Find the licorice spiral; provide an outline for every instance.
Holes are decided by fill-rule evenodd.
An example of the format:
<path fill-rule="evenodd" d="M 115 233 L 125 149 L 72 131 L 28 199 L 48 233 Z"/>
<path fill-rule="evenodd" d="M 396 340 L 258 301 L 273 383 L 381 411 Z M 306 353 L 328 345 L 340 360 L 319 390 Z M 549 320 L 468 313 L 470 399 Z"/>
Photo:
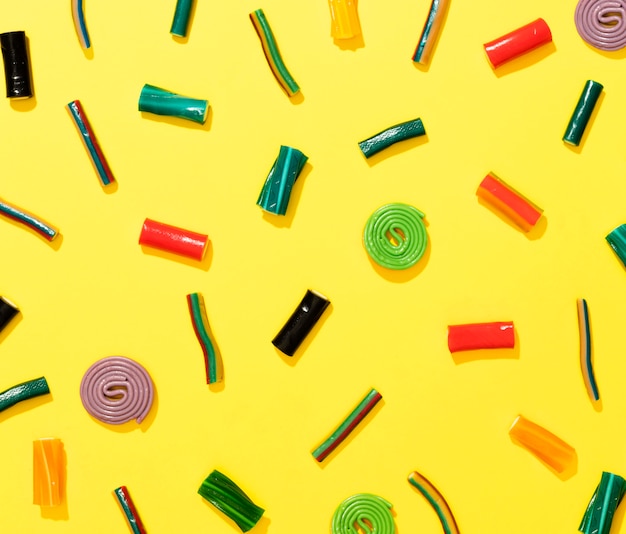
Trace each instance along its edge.
<path fill-rule="evenodd" d="M 575 14 L 575 25 L 582 39 L 592 46 L 601 50 L 610 51 L 622 49 L 626 46 L 626 4 L 624 0 L 580 0 L 576 7 Z"/>
<path fill-rule="evenodd" d="M 128 358 L 120 356 L 111 356 L 95 362 L 86 372 L 81 382 L 80 391 L 81 400 L 87 412 L 99 421 L 110 424 L 122 424 L 134 419 L 140 424 L 150 411 L 154 396 L 153 384 L 149 374 L 140 364 Z"/>
<path fill-rule="evenodd" d="M 359 532 L 382 534 L 394 534 L 396 530 L 395 523 L 390 510 L 393 505 L 381 497 L 368 493 L 354 494 L 342 502 L 333 515 L 331 529 L 332 534 L 352 534 Z"/>
<path fill-rule="evenodd" d="M 383 206 L 376 210 L 369 218 L 364 229 L 363 242 L 368 253 L 375 262 L 384 267 L 397 270 L 409 268 L 420 260 L 426 249 L 428 238 L 423 218 L 424 214 L 414 207 L 406 204 L 398 203 L 392 203 Z"/>

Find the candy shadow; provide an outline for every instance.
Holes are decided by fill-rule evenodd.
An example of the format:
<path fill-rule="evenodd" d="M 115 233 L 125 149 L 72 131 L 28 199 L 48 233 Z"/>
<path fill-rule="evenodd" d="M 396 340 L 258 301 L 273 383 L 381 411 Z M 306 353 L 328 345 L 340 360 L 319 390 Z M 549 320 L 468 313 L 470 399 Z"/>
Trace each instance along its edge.
<path fill-rule="evenodd" d="M 402 153 L 424 144 L 428 142 L 428 134 L 420 136 L 398 142 L 375 154 L 366 159 L 367 164 L 371 167 L 388 158 Z M 365 157 L 362 152 L 360 153 Z"/>
<path fill-rule="evenodd" d="M 68 481 L 67 472 L 67 455 L 64 445 L 62 448 L 62 453 L 63 479 L 64 483 L 62 499 L 62 503 L 58 506 L 40 506 L 40 514 L 42 518 L 58 521 L 67 521 L 69 518 L 68 503 L 67 494 L 68 496 L 67 485 Z"/>
<path fill-rule="evenodd" d="M 195 130 L 199 130 L 210 131 L 213 117 L 213 107 L 209 105 L 206 121 L 202 124 L 189 120 L 171 116 L 153 114 L 153 113 L 141 111 L 142 118 L 156 122 L 169 124 Z"/>
<path fill-rule="evenodd" d="M 318 462 L 314 457 L 313 459 L 318 465 L 320 469 L 325 469 L 329 462 L 346 447 L 350 444 L 355 437 L 368 425 L 370 420 L 381 410 L 385 403 L 384 397 L 378 402 L 374 407 L 366 416 L 363 420 L 361 420 L 358 424 L 348 435 L 322 462 Z M 320 443 L 320 444 L 328 438 L 326 437 Z M 332 432 L 337 428 L 334 426 Z M 343 421 L 339 422 L 339 424 Z"/>
<path fill-rule="evenodd" d="M 591 45 L 583 40 L 583 42 L 588 49 L 605 57 L 609 59 L 618 60 L 626 58 L 626 49 L 623 48 L 619 50 L 613 51 L 607 51 L 596 48 Z"/>
<path fill-rule="evenodd" d="M 342 50 L 349 50 L 354 51 L 365 46 L 363 37 L 362 32 L 357 36 L 355 36 L 349 39 L 333 39 L 333 43 Z"/>
<path fill-rule="evenodd" d="M 107 194 L 111 194 L 117 191 L 118 189 L 118 181 L 116 180 L 107 185 L 103 185 L 98 181 L 98 182 L 101 186 L 104 193 Z"/>
<path fill-rule="evenodd" d="M 3 329 L 0 333 L 0 345 L 4 339 L 15 329 L 18 324 L 23 319 L 21 311 L 19 311 Z"/>
<path fill-rule="evenodd" d="M 579 154 L 582 152 L 582 148 L 585 143 L 590 131 L 591 130 L 596 119 L 597 115 L 605 96 L 605 92 L 602 91 L 595 105 L 591 115 L 587 124 L 584 131 L 579 144 L 575 145 L 568 143 L 564 142 L 564 145 L 570 150 L 575 153 Z"/>
<path fill-rule="evenodd" d="M 81 49 L 84 55 L 87 60 L 92 60 L 94 57 L 94 46 L 92 42 L 89 49 L 83 49 L 81 45 Z"/>
<path fill-rule="evenodd" d="M 292 224 L 301 196 L 304 182 L 306 177 L 309 175 L 313 168 L 313 166 L 307 161 L 297 179 L 293 185 L 289 201 L 285 215 L 278 215 L 262 210 L 263 218 L 278 228 L 290 228 Z"/>
<path fill-rule="evenodd" d="M 165 251 L 143 245 L 141 245 L 143 253 L 150 256 L 154 256 L 173 261 L 199 269 L 204 271 L 208 271 L 213 257 L 213 248 L 212 243 L 209 243 L 206 250 L 204 257 L 201 261 L 196 260 Z"/>
<path fill-rule="evenodd" d="M 530 454 L 542 464 L 546 467 L 556 476 L 564 482 L 568 480 L 574 476 L 577 472 L 578 466 L 578 455 L 574 450 L 574 458 L 570 465 L 562 472 L 560 473 L 533 453 L 533 452 L 525 447 L 522 443 L 512 436 L 510 436 L 511 441 L 515 444 L 521 447 L 525 451 Z"/>
<path fill-rule="evenodd" d="M 207 500 L 200 496 L 202 502 L 215 512 L 232 528 L 236 530 L 233 531 L 240 531 L 240 530 L 236 522 L 231 519 L 225 514 L 217 509 L 214 505 Z M 267 534 L 271 521 L 271 519 L 264 514 L 259 520 L 253 528 L 255 534 Z M 260 506 L 254 500 L 253 502 L 258 506 Z"/>
<path fill-rule="evenodd" d="M 294 367 L 317 335 L 322 326 L 333 312 L 333 306 L 331 302 L 308 334 L 295 352 L 293 356 L 289 356 L 281 351 L 272 344 L 276 352 L 286 364 Z"/>
<path fill-rule="evenodd" d="M 28 112 L 34 109 L 37 105 L 37 100 L 35 95 L 29 98 L 21 99 L 10 99 L 10 105 L 15 111 L 22 112 Z"/>
<path fill-rule="evenodd" d="M 479 204 L 487 208 L 501 220 L 525 236 L 528 240 L 533 241 L 542 237 L 547 229 L 548 222 L 546 217 L 543 213 L 535 225 L 530 231 L 526 232 L 514 222 L 484 199 L 480 197 L 477 197 Z"/>
<path fill-rule="evenodd" d="M 297 93 L 290 97 L 289 98 L 290 103 L 294 105 L 299 105 L 303 103 L 305 99 L 304 95 L 301 89 Z M 289 96 L 286 92 L 287 96 Z"/>
<path fill-rule="evenodd" d="M 553 41 L 552 41 L 533 50 L 507 62 L 500 66 L 492 69 L 496 77 L 500 78 L 509 74 L 522 70 L 535 64 L 557 51 L 556 47 Z M 491 64 L 486 56 L 486 60 L 489 66 L 491 66 Z"/>
<path fill-rule="evenodd" d="M 172 40 L 180 44 L 184 44 L 188 42 L 191 31 L 195 17 L 196 12 L 196 8 L 197 2 L 194 0 L 192 3 L 187 26 L 186 36 L 180 36 L 171 34 Z"/>
<path fill-rule="evenodd" d="M 462 351 L 451 353 L 452 358 L 456 365 L 467 363 L 472 361 L 485 360 L 497 360 L 501 359 L 520 360 L 520 342 L 516 328 L 514 331 L 515 341 L 515 345 L 513 349 L 507 348 L 485 349 Z"/>
<path fill-rule="evenodd" d="M 423 272 L 427 266 L 431 255 L 431 239 L 428 239 L 424 254 L 416 264 L 406 269 L 401 269 L 397 270 L 384 267 L 375 262 L 368 254 L 367 256 L 373 269 L 382 277 L 391 282 L 398 283 L 404 283 L 413 279 Z M 425 226 L 428 227 L 428 223 L 425 219 L 424 222 Z"/>
<path fill-rule="evenodd" d="M 19 402 L 15 405 L 0 412 L 0 424 L 4 421 L 16 415 L 19 415 L 39 406 L 52 402 L 53 398 L 52 392 Z"/>

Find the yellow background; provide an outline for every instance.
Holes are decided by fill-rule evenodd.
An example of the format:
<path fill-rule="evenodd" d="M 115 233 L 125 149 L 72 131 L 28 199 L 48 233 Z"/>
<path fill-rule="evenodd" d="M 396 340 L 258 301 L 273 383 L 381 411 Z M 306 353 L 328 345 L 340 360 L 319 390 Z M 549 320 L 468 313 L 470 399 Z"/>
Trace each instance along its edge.
<path fill-rule="evenodd" d="M 392 501 L 399 534 L 442 532 L 436 514 L 405 479 L 415 469 L 426 475 L 448 499 L 463 533 L 574 533 L 603 469 L 626 476 L 624 360 L 625 272 L 603 238 L 626 219 L 625 95 L 624 52 L 600 53 L 580 40 L 573 21 L 576 2 L 453 1 L 428 69 L 410 61 L 430 5 L 429 0 L 362 2 L 359 9 L 363 38 L 343 47 L 332 42 L 327 1 L 198 2 L 186 41 L 168 34 L 176 2 L 87 1 L 85 14 L 94 51 L 82 53 L 72 23 L 69 1 L 3 3 L 0 31 L 25 30 L 29 39 L 36 99 L 0 105 L 0 196 L 58 226 L 63 236 L 51 245 L 20 226 L 0 219 L 1 294 L 18 304 L 22 314 L 0 337 L 0 390 L 44 374 L 53 393 L 1 413 L 2 532 L 128 532 L 112 489 L 126 484 L 149 533 L 238 532 L 237 527 L 195 493 L 201 482 L 215 468 L 230 476 L 266 512 L 254 533 L 327 533 L 334 509 L 348 495 L 369 491 Z M 146 422 L 115 427 L 98 423 L 85 412 L 78 395 L 81 378 L 92 362 L 109 355 L 127 355 L 148 368 L 159 396 Z M 371 264 L 360 240 L 365 220 L 379 205 L 396 201 L 412 204 L 427 214 L 430 247 L 418 267 L 392 273 Z M 32 503 L 32 439 L 48 436 L 62 438 L 67 456 L 67 500 L 61 509 L 43 511 Z M 526 236 L 477 201 L 474 190 L 488 171 L 493 171 L 546 211 L 539 229 Z M 561 478 L 509 438 L 507 429 L 519 413 L 555 433 L 578 451 L 576 471 Z M 255 202 L 281 144 L 298 148 L 310 157 L 284 218 L 264 214 Z M 453 358 L 446 347 L 447 324 L 514 320 L 518 348 Z M 136 243 L 145 217 L 208 234 L 212 245 L 202 264 L 143 249 Z M 294 358 L 283 357 L 270 343 L 309 287 L 325 294 L 333 304 Z M 553 43 L 493 72 L 481 45 L 542 16 L 552 29 Z M 145 82 L 212 103 L 205 126 L 137 112 L 138 96 Z M 191 326 L 184 295 L 196 291 L 204 294 L 209 320 L 223 356 L 226 376 L 223 387 L 206 386 L 201 351 Z M 320 467 L 310 454 L 372 386 L 385 398 L 349 440 Z M 273 78 L 247 14 L 263 8 L 288 66 L 303 93 L 290 101 Z M 119 184 L 103 193 L 65 105 L 80 98 Z M 576 298 L 586 297 L 590 308 L 596 373 L 602 401 L 595 409 L 588 399 L 580 373 Z M 570 149 L 560 140 L 584 84 L 590 78 L 606 87 L 580 148 Z M 388 126 L 421 116 L 428 138 L 409 141 L 366 161 L 356 144 Z M 620 532 L 621 512 L 612 532 Z"/>

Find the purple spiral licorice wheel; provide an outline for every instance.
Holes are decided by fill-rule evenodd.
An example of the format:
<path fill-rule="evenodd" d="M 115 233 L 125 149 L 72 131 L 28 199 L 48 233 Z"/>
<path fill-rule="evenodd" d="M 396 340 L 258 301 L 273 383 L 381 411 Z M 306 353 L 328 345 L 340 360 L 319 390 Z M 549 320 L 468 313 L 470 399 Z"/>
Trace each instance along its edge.
<path fill-rule="evenodd" d="M 596 48 L 607 51 L 614 51 L 626 47 L 626 0 L 579 0 L 575 12 L 575 22 L 577 30 L 584 41 Z"/>
<path fill-rule="evenodd" d="M 102 359 L 94 363 L 86 372 L 81 382 L 80 390 L 81 400 L 87 412 L 99 421 L 110 424 L 122 424 L 134 419 L 140 424 L 150 410 L 154 396 L 154 390 L 151 378 L 147 371 L 138 363 L 128 358 L 120 356 L 110 356 Z"/>

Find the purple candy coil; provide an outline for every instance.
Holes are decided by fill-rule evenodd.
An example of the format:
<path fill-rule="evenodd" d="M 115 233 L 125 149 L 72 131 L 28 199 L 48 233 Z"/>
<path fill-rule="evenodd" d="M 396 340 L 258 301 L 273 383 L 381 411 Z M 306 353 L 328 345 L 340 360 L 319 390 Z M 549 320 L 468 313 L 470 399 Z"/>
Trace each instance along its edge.
<path fill-rule="evenodd" d="M 152 381 L 147 371 L 136 362 L 128 358 L 120 356 L 110 356 L 102 359 L 94 363 L 86 372 L 81 382 L 80 394 L 83 405 L 90 415 L 102 422 L 110 424 L 122 424 L 134 419 L 140 424 L 150 410 L 154 396 L 154 390 Z"/>
<path fill-rule="evenodd" d="M 626 3 L 622 0 L 580 0 L 575 11 L 575 21 L 576 27 L 582 39 L 592 46 L 601 50 L 614 51 L 626 47 Z"/>

